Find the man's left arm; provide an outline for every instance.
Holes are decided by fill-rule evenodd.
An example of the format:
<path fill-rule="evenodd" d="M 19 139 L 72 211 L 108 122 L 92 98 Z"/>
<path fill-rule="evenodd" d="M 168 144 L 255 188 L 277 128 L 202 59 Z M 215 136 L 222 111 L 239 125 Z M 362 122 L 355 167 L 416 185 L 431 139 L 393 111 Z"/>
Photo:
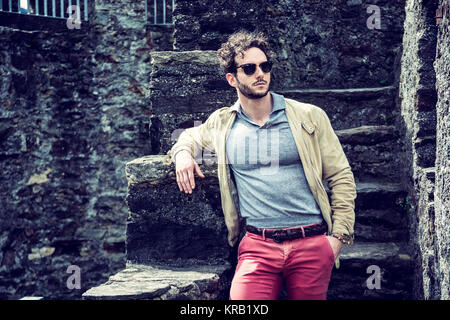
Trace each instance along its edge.
<path fill-rule="evenodd" d="M 320 120 L 318 133 L 319 145 L 322 161 L 322 178 L 328 182 L 328 186 L 331 191 L 331 204 L 332 234 L 337 235 L 343 234 L 353 238 L 355 217 L 354 211 L 356 194 L 356 187 L 353 174 L 348 161 L 343 150 L 339 140 L 332 127 L 328 117 L 324 111 L 320 109 Z"/>

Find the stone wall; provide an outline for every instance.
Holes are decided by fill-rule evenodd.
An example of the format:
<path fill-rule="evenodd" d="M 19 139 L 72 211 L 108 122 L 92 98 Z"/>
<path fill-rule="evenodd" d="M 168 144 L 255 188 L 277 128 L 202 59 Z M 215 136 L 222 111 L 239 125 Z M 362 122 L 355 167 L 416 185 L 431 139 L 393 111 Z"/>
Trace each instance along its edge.
<path fill-rule="evenodd" d="M 448 248 L 448 221 L 448 210 L 443 203 L 448 199 L 448 189 L 443 185 L 448 166 L 448 125 L 444 125 L 448 112 L 448 68 L 444 67 L 445 61 L 448 57 L 448 43 L 444 42 L 448 32 L 448 17 L 437 27 L 436 10 L 444 5 L 443 1 L 411 1 L 406 2 L 406 17 L 404 26 L 403 49 L 399 96 L 404 129 L 405 147 L 402 153 L 405 158 L 404 184 L 409 187 L 409 211 L 411 246 L 414 253 L 415 271 L 414 296 L 419 299 L 433 299 L 448 298 Z M 439 46 L 437 47 L 438 28 L 439 30 Z M 437 113 L 439 119 L 437 128 Z M 436 203 L 439 207 L 438 213 Z"/>
<path fill-rule="evenodd" d="M 152 113 L 150 131 L 150 137 L 152 145 L 152 154 L 163 154 L 167 152 L 184 129 L 200 124 L 216 109 L 233 104 L 236 98 L 236 94 L 229 86 L 220 70 L 216 56 L 214 51 L 204 51 L 196 50 L 180 54 L 176 52 L 157 52 L 152 55 L 152 69 L 150 85 L 151 93 L 149 100 Z"/>
<path fill-rule="evenodd" d="M 125 242 L 127 207 L 124 200 L 126 192 L 125 163 L 135 158 L 149 153 L 150 147 L 148 136 L 149 112 L 145 97 L 148 85 L 150 60 L 145 23 L 143 2 L 103 1 L 91 1 L 90 24 L 84 23 L 82 29 L 27 31 L 0 26 L 0 165 L 1 169 L 0 248 L 0 299 L 15 299 L 27 295 L 42 296 L 46 298 L 77 298 L 86 290 L 125 266 Z M 81 290 L 69 290 L 65 284 L 70 274 L 65 272 L 70 264 L 81 267 Z"/>
<path fill-rule="evenodd" d="M 144 155 L 165 153 L 181 130 L 204 120 L 213 109 L 233 102 L 235 97 L 218 70 L 213 52 L 228 35 L 239 28 L 266 32 L 276 53 L 273 89 L 289 97 L 323 107 L 328 113 L 354 169 L 358 188 L 357 246 L 342 254 L 341 269 L 333 274 L 329 297 L 337 299 L 376 299 L 405 298 L 448 299 L 449 283 L 449 133 L 449 67 L 448 0 L 366 1 L 359 0 L 305 1 L 232 1 L 176 0 L 175 27 L 151 27 L 145 24 L 143 1 L 96 0 L 91 2 L 90 22 L 80 30 L 17 28 L 0 27 L 0 299 L 14 299 L 29 295 L 51 298 L 79 298 L 84 291 L 105 281 L 111 275 L 124 268 L 127 256 L 135 265 L 120 272 L 116 278 L 119 288 L 110 297 L 177 299 L 184 298 L 226 298 L 234 254 L 225 242 L 217 188 L 212 175 L 200 185 L 195 195 L 183 196 L 177 193 L 172 167 L 147 168 L 161 162 L 156 154 L 149 160 Z M 365 268 L 373 263 L 383 269 L 382 291 L 367 290 Z M 66 283 L 70 264 L 81 267 L 81 290 L 68 290 Z M 368 29 L 367 24 L 369 4 L 381 7 L 381 29 Z M 139 287 L 136 296 L 123 295 L 123 279 Z M 154 290 L 149 293 L 139 286 L 144 281 L 152 282 Z M 440 7 L 445 16 L 437 27 L 435 14 Z M 147 175 L 150 171 L 158 176 L 153 188 Z M 414 275 L 410 270 L 410 253 L 416 265 Z M 158 191 L 163 192 L 167 205 L 162 206 Z M 407 217 L 410 225 L 409 235 L 403 232 Z M 151 57 L 150 50 L 167 50 Z M 129 163 L 128 183 L 125 174 L 125 163 Z M 415 286 L 412 297 L 410 285 L 413 275 Z M 106 297 L 93 291 L 91 298 Z M 159 264 L 184 270 L 167 270 Z M 399 100 L 394 103 L 399 82 Z M 206 213 L 198 222 L 199 210 Z M 215 245 L 212 236 L 221 239 Z M 197 250 L 185 250 L 188 244 Z"/>
<path fill-rule="evenodd" d="M 395 81 L 394 64 L 396 56 L 400 53 L 398 45 L 401 41 L 404 15 L 404 1 L 371 0 L 293 1 L 262 1 L 230 0 L 220 1 L 198 0 L 176 0 L 174 43 L 175 49 L 180 51 L 203 50 L 217 50 L 221 43 L 225 41 L 229 34 L 241 28 L 251 31 L 261 31 L 267 34 L 271 45 L 276 55 L 276 62 L 273 73 L 274 90 L 302 89 L 360 88 L 392 85 Z M 366 24 L 371 14 L 366 12 L 369 5 L 377 5 L 380 9 L 380 29 L 369 29 Z"/>
<path fill-rule="evenodd" d="M 127 224 L 127 260 L 133 263 L 162 264 L 180 266 L 195 265 L 201 262 L 208 262 L 218 265 L 226 263 L 231 257 L 232 251 L 227 241 L 227 232 L 222 213 L 217 175 L 217 171 L 214 165 L 202 168 L 208 177 L 204 179 L 197 179 L 197 191 L 190 196 L 180 192 L 176 183 L 174 166 L 163 162 L 164 156 L 154 156 L 137 159 L 128 163 L 126 169 L 129 187 L 126 199 L 130 212 Z"/>
<path fill-rule="evenodd" d="M 437 114 L 436 143 L 436 171 L 434 201 L 435 212 L 437 247 L 437 263 L 436 268 L 438 272 L 437 281 L 440 281 L 440 299 L 450 300 L 450 252 L 449 248 L 450 240 L 450 149 L 450 111 L 449 107 L 450 103 L 450 29 L 450 1 L 446 0 L 440 0 L 438 8 L 444 17 L 438 27 L 436 60 L 435 64 L 437 99 L 436 110 Z"/>
<path fill-rule="evenodd" d="M 422 298 L 430 298 L 436 295 L 437 291 L 433 293 L 437 284 L 429 275 L 435 273 L 427 268 L 434 269 L 434 208 L 432 197 L 434 190 L 434 178 L 436 114 L 435 107 L 436 102 L 435 81 L 435 76 L 432 64 L 434 60 L 436 47 L 436 34 L 435 19 L 436 1 L 429 2 L 428 6 L 423 6 L 422 1 L 407 1 L 403 43 L 402 70 L 401 70 L 399 95 L 402 113 L 402 118 L 405 128 L 404 134 L 406 143 L 402 155 L 406 157 L 405 161 L 404 184 L 409 187 L 410 201 L 410 226 L 411 242 L 415 256 L 415 295 Z"/>

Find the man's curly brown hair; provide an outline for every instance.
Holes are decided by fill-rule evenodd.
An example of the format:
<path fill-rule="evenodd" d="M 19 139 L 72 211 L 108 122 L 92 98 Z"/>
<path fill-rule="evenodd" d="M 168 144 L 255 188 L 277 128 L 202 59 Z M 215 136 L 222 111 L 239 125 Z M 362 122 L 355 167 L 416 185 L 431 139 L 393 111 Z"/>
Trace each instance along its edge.
<path fill-rule="evenodd" d="M 270 50 L 268 41 L 266 37 L 263 33 L 251 33 L 247 31 L 242 30 L 232 34 L 228 39 L 228 41 L 222 44 L 221 48 L 217 51 L 217 55 L 221 67 L 225 73 L 236 73 L 235 57 L 240 54 L 243 56 L 244 51 L 254 47 L 261 49 L 265 54 L 268 60 L 271 60 L 272 53 Z"/>

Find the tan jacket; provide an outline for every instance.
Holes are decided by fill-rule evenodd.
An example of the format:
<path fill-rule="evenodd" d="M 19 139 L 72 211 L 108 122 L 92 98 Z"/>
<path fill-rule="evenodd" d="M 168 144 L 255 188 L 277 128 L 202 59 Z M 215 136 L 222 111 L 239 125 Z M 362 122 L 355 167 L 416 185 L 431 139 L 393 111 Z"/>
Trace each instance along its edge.
<path fill-rule="evenodd" d="M 322 109 L 313 105 L 299 102 L 285 98 L 286 107 L 285 111 L 302 163 L 307 180 L 313 195 L 321 210 L 323 217 L 327 224 L 329 233 L 343 233 L 353 236 L 354 218 L 354 200 L 356 196 L 356 189 L 353 174 L 343 150 L 326 114 Z M 226 140 L 236 116 L 239 105 L 239 100 L 231 107 L 224 107 L 213 112 L 205 122 L 199 126 L 187 129 L 181 134 L 177 142 L 168 153 L 171 159 L 179 150 L 189 150 L 194 157 L 202 151 L 207 150 L 216 154 L 218 165 L 218 177 L 221 195 L 221 202 L 226 225 L 228 229 L 228 242 L 232 247 L 236 244 L 239 234 L 239 218 L 237 191 L 234 183 L 230 175 L 230 168 L 226 161 Z M 331 205 L 323 185 L 322 180 L 326 181 L 331 192 Z"/>

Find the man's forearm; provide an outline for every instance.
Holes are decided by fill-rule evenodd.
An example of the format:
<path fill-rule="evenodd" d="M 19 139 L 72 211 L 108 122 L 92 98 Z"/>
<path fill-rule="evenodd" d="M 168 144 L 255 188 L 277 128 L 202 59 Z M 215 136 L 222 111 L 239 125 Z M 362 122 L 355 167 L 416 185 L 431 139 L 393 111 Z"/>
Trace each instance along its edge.
<path fill-rule="evenodd" d="M 356 197 L 356 191 L 353 174 L 350 168 L 348 167 L 334 177 L 329 181 L 329 185 L 331 192 L 330 203 L 332 211 L 333 228 L 332 232 L 335 233 L 353 235 L 353 230 L 355 217 L 354 212 L 354 201 Z"/>

